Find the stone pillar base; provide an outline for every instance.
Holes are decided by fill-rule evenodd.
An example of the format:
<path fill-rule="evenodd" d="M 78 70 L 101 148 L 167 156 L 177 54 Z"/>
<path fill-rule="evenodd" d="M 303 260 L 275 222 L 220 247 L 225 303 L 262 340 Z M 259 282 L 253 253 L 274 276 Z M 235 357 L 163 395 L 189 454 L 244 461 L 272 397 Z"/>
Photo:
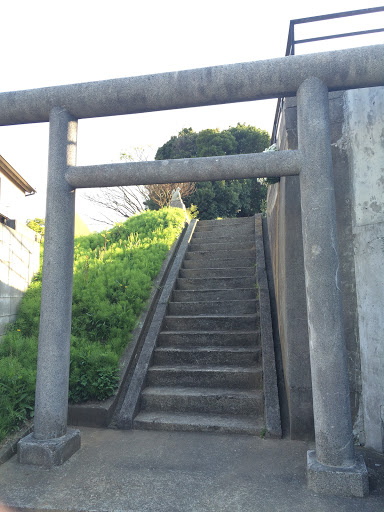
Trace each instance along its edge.
<path fill-rule="evenodd" d="M 55 439 L 41 440 L 36 439 L 32 433 L 20 440 L 17 446 L 17 450 L 18 462 L 22 464 L 28 464 L 40 466 L 46 468 L 50 468 L 61 465 L 73 455 L 81 446 L 80 430 L 69 429 L 66 435 Z"/>
<path fill-rule="evenodd" d="M 362 497 L 369 494 L 368 474 L 363 457 L 360 455 L 355 455 L 355 464 L 351 467 L 341 467 L 325 466 L 317 461 L 315 451 L 307 451 L 307 478 L 308 488 L 319 494 L 334 495 L 348 497 Z"/>

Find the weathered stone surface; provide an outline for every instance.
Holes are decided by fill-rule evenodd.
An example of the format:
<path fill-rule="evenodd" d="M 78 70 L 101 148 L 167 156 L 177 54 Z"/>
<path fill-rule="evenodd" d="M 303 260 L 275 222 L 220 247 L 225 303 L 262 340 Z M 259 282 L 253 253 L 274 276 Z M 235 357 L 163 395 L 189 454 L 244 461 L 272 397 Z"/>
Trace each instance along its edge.
<path fill-rule="evenodd" d="M 269 176 L 294 175 L 298 174 L 300 165 L 298 152 L 293 150 L 288 152 L 273 152 L 257 153 L 211 157 L 137 162 L 130 162 L 115 164 L 69 167 L 66 176 L 67 181 L 74 188 L 83 188 L 161 183 L 171 183 L 191 181 L 202 181 L 264 177 Z"/>
<path fill-rule="evenodd" d="M 34 439 L 39 440 L 48 440 L 65 436 L 67 429 L 68 389 L 69 383 L 70 346 L 73 270 L 75 199 L 75 194 L 66 181 L 64 175 L 67 165 L 76 165 L 77 120 L 62 108 L 57 107 L 51 112 L 50 123 L 47 200 L 47 209 L 43 268 L 39 338 L 34 425 Z M 26 460 L 23 456 L 20 461 Z"/>
<path fill-rule="evenodd" d="M 19 463 L 39 466 L 49 469 L 55 466 L 61 465 L 73 455 L 76 451 L 80 449 L 81 443 L 80 430 L 68 429 L 65 435 L 54 439 L 36 439 L 33 433 L 20 440 L 17 447 L 17 455 Z"/>
<path fill-rule="evenodd" d="M 307 480 L 309 489 L 316 493 L 321 494 L 350 497 L 364 497 L 369 493 L 368 472 L 363 458 L 360 454 L 356 456 L 355 464 L 350 467 L 337 467 L 325 466 L 317 461 L 315 451 L 308 451 L 307 456 Z"/>
<path fill-rule="evenodd" d="M 299 148 L 302 154 L 303 166 L 300 177 L 303 241 L 304 239 L 304 261 L 309 338 L 316 447 L 316 456 L 319 462 L 327 466 L 349 466 L 353 464 L 354 454 L 344 327 L 340 281 L 334 188 L 330 138 L 328 91 L 325 85 L 316 78 L 305 80 L 298 90 L 298 122 Z"/>
<path fill-rule="evenodd" d="M 181 71 L 95 82 L 75 84 L 24 91 L 20 91 L 0 94 L 0 125 L 17 124 L 48 121 L 51 108 L 64 105 L 77 119 L 118 115 L 246 101 L 294 95 L 303 81 L 310 76 L 315 76 L 322 80 L 331 89 L 382 86 L 382 70 L 384 66 L 383 48 L 381 44 L 376 46 L 365 47 L 306 55 L 293 56 L 260 61 Z"/>
<path fill-rule="evenodd" d="M 313 437 L 312 389 L 309 361 L 308 326 L 306 314 L 303 253 L 302 248 L 300 195 L 299 177 L 283 177 L 278 184 L 269 187 L 267 216 L 273 259 L 274 273 L 284 367 L 286 390 L 289 402 L 289 422 L 291 439 L 304 439 Z M 329 93 L 329 105 L 331 130 L 332 157 L 335 185 L 336 216 L 340 265 L 340 277 L 343 300 L 344 324 L 348 358 L 348 368 L 351 397 L 351 409 L 355 435 L 363 442 L 361 419 L 361 385 L 358 317 L 356 293 L 354 241 L 356 237 L 352 231 L 352 194 L 351 167 L 353 160 L 349 152 L 349 139 L 353 148 L 352 138 L 348 135 L 345 98 L 347 93 L 339 91 Z M 297 98 L 286 98 L 279 133 L 279 147 L 284 150 L 297 148 Z M 368 91 L 360 90 L 350 94 L 368 95 Z"/>

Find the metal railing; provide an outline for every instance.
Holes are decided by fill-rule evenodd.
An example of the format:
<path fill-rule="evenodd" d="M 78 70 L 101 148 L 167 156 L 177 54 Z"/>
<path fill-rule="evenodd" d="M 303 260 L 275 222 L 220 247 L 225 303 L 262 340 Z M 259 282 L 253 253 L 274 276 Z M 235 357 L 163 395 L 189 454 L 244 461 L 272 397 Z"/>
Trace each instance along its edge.
<path fill-rule="evenodd" d="M 295 39 L 295 25 L 328 20 L 359 15 L 370 14 L 384 11 L 384 6 L 381 7 L 377 7 L 331 14 L 311 17 L 292 20 L 290 22 L 287 43 L 285 56 L 295 55 L 295 45 L 300 44 L 339 38 L 384 32 L 384 28 L 381 28 L 334 34 L 324 36 L 301 39 Z M 271 139 L 271 144 L 277 143 L 276 142 L 280 119 L 284 104 L 284 98 L 278 98 Z"/>

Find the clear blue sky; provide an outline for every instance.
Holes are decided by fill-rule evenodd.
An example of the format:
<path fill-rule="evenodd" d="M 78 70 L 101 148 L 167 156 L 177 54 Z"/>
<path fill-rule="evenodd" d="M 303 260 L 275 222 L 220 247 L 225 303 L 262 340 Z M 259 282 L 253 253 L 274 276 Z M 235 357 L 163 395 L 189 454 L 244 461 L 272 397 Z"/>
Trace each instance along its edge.
<path fill-rule="evenodd" d="M 172 0 L 135 2 L 118 0 L 69 0 L 60 2 L 53 0 L 14 0 L 1 3 L 0 12 L 2 23 L 0 41 L 2 52 L 0 92 L 145 74 L 280 57 L 284 55 L 290 19 L 377 6 L 382 5 L 381 1 L 325 0 L 321 2 L 279 1 L 273 3 L 244 0 L 233 2 L 218 0 L 195 0 L 191 2 Z M 196 131 L 206 128 L 224 128 L 242 121 L 271 132 L 276 100 L 262 102 L 233 105 L 80 121 L 79 130 L 78 164 L 118 161 L 120 152 L 135 146 L 152 146 L 154 151 L 184 127 L 192 126 Z M 45 194 L 47 163 L 48 127 L 47 123 L 36 125 L 0 127 L 0 153 L 39 193 L 29 199 L 29 217 L 45 216 Z M 332 21 L 326 25 L 319 23 L 300 28 L 302 37 L 331 31 L 344 32 L 355 30 L 356 20 L 352 18 L 347 22 Z M 345 41 L 336 40 L 332 42 L 332 48 L 384 42 L 384 35 L 380 34 L 365 41 L 356 38 Z M 366 17 L 363 28 L 384 26 L 384 13 Z M 296 48 L 299 53 L 327 50 L 328 46 L 324 44 Z M 78 193 L 78 211 L 84 216 L 88 206 Z"/>

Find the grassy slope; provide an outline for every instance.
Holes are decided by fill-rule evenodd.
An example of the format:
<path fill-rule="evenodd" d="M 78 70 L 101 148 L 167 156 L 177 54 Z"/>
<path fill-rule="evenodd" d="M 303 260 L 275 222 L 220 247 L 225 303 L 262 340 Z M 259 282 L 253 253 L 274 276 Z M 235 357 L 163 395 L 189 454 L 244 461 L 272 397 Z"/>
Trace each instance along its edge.
<path fill-rule="evenodd" d="M 158 273 L 169 249 L 184 227 L 185 215 L 182 210 L 165 208 L 159 211 L 148 211 L 117 225 L 109 231 L 76 238 L 75 243 L 70 380 L 70 400 L 76 402 L 91 399 L 103 399 L 113 394 L 118 380 L 118 362 L 123 351 L 130 339 L 131 333 L 149 296 L 153 279 Z M 33 414 L 41 288 L 41 271 L 35 277 L 22 301 L 16 322 L 12 324 L 0 347 L 0 441 L 10 432 Z"/>

